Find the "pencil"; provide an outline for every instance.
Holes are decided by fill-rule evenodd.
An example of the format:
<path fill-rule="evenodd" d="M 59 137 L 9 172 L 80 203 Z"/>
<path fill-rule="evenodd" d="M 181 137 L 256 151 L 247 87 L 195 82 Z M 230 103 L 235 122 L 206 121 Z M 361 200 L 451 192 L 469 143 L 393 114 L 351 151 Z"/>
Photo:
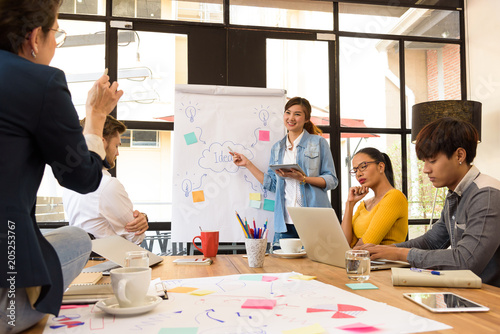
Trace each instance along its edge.
<path fill-rule="evenodd" d="M 249 238 L 248 232 L 245 227 L 245 226 L 242 221 L 239 215 L 235 209 L 236 216 L 238 220 L 243 231 L 246 238 Z"/>

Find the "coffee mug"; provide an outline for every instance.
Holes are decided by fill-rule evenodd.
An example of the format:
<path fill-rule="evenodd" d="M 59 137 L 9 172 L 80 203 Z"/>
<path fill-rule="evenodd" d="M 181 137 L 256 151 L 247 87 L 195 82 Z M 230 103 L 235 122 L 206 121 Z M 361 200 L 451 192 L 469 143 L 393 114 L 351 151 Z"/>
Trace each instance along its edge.
<path fill-rule="evenodd" d="M 149 267 L 149 255 L 147 251 L 128 251 L 130 252 L 126 252 L 125 261 L 125 267 L 145 267 L 145 268 Z"/>
<path fill-rule="evenodd" d="M 302 249 L 302 244 L 300 239 L 294 238 L 286 238 L 284 239 L 280 239 L 279 241 L 280 247 L 284 253 L 290 253 L 288 254 L 295 253 L 300 253 Z"/>
<path fill-rule="evenodd" d="M 204 257 L 215 257 L 218 251 L 219 239 L 219 231 L 202 231 L 200 236 L 193 237 L 193 244 L 196 249 L 203 253 Z M 201 250 L 195 243 L 195 241 L 198 237 L 201 241 Z"/>
<path fill-rule="evenodd" d="M 110 271 L 111 281 L 113 291 L 121 308 L 125 308 L 141 306 L 146 302 L 146 297 L 151 281 L 151 268 L 137 267 L 125 267 L 123 268 L 114 269 Z"/>

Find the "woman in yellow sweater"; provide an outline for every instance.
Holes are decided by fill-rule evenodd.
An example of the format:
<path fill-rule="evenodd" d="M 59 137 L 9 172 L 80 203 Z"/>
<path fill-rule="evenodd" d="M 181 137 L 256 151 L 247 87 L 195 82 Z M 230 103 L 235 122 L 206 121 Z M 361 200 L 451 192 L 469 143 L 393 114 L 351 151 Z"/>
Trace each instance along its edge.
<path fill-rule="evenodd" d="M 408 203 L 404 193 L 394 188 L 394 180 L 392 165 L 388 155 L 374 148 L 364 148 L 356 153 L 352 160 L 354 168 L 349 172 L 356 177 L 361 186 L 350 187 L 343 219 L 341 225 L 347 240 L 352 247 L 369 243 L 386 245 L 405 241 L 408 230 Z M 373 190 L 374 196 L 360 203 L 355 214 L 353 214 L 355 204 L 368 194 L 369 189 Z"/>

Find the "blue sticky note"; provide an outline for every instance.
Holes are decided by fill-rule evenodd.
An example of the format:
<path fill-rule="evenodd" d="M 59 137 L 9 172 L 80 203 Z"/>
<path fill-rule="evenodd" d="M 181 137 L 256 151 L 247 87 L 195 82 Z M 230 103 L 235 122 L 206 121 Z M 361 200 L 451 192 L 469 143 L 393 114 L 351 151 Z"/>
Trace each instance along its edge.
<path fill-rule="evenodd" d="M 378 289 L 378 287 L 370 283 L 350 283 L 352 284 L 347 284 L 345 285 L 354 290 L 361 290 L 374 289 Z"/>
<path fill-rule="evenodd" d="M 274 200 L 265 199 L 264 201 L 263 210 L 270 211 L 274 212 L 275 202 Z"/>
<path fill-rule="evenodd" d="M 184 135 L 185 140 L 187 145 L 190 145 L 198 142 L 196 135 L 194 132 L 192 132 Z"/>
<path fill-rule="evenodd" d="M 239 280 L 256 281 L 262 281 L 262 275 L 241 275 L 239 278 Z"/>
<path fill-rule="evenodd" d="M 175 328 L 163 328 L 157 333 L 160 334 L 197 334 L 198 332 L 198 328 L 196 327 L 179 327 Z"/>
<path fill-rule="evenodd" d="M 261 202 L 260 201 L 250 200 L 249 205 L 249 206 L 253 208 L 260 209 L 261 205 Z"/>

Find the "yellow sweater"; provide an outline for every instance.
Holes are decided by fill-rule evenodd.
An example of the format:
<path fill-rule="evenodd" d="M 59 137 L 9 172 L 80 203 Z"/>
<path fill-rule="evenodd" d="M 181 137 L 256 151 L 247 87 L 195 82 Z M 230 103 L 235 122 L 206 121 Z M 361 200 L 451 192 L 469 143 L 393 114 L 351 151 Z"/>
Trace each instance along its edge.
<path fill-rule="evenodd" d="M 353 217 L 352 224 L 354 232 L 352 246 L 354 246 L 362 237 L 363 243 L 381 244 L 384 245 L 397 243 L 405 241 L 408 230 L 408 203 L 404 194 L 400 191 L 396 189 L 392 189 L 386 193 L 379 203 L 369 211 L 366 209 L 364 200 L 359 206 Z"/>

